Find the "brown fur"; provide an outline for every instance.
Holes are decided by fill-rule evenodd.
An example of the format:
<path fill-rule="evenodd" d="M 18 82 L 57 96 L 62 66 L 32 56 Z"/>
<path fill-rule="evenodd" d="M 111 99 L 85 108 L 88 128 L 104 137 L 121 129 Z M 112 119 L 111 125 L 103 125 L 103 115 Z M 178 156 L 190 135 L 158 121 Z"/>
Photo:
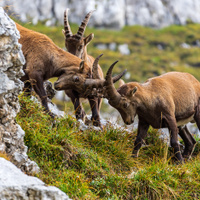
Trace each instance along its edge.
<path fill-rule="evenodd" d="M 97 126 L 101 126 L 100 122 L 100 118 L 99 114 L 102 101 L 101 98 L 97 98 L 90 96 L 85 96 L 81 94 L 76 91 L 70 90 L 65 90 L 66 94 L 70 97 L 74 105 L 74 108 L 76 112 L 76 118 L 79 119 L 84 119 L 85 115 L 85 113 L 80 102 L 80 97 L 87 98 L 88 98 L 92 112 L 92 117 L 93 125 Z M 95 59 L 90 55 L 87 54 L 87 45 L 90 43 L 94 36 L 95 35 L 91 34 L 86 37 L 82 37 L 78 39 L 77 38 L 77 34 L 73 35 L 72 35 L 65 37 L 65 45 L 67 50 L 71 53 L 82 59 L 87 63 L 91 70 Z M 98 64 L 98 72 L 101 78 L 103 79 L 103 73 L 101 68 Z M 64 35 L 66 35 L 65 31 L 63 30 Z M 64 17 L 65 19 L 66 17 L 65 15 Z M 65 24 L 66 19 L 64 21 Z M 97 77 L 92 77 L 95 78 Z"/>
<path fill-rule="evenodd" d="M 56 83 L 56 88 L 62 90 L 72 88 L 79 90 L 79 86 L 78 81 L 82 79 L 87 78 L 91 75 L 91 70 L 89 66 L 85 63 L 81 62 L 81 60 L 75 56 L 61 49 L 54 44 L 52 40 L 45 35 L 28 29 L 16 23 L 17 28 L 20 33 L 20 37 L 19 41 L 22 45 L 22 50 L 26 60 L 26 64 L 24 66 L 25 76 L 21 78 L 25 83 L 25 89 L 30 95 L 31 87 L 33 87 L 35 91 L 41 99 L 43 105 L 48 112 L 47 100 L 46 93 L 43 86 L 43 82 L 48 79 L 52 77 L 60 77 Z M 83 90 L 79 92 L 84 92 Z"/>
<path fill-rule="evenodd" d="M 139 119 L 138 132 L 133 152 L 133 156 L 138 156 L 139 150 L 146 135 L 150 125 L 154 128 L 163 128 L 167 127 L 171 133 L 171 145 L 174 149 L 175 156 L 179 161 L 183 160 L 178 143 L 178 133 L 184 140 L 186 148 L 183 154 L 184 157 L 190 157 L 194 148 L 195 140 L 186 128 L 182 127 L 183 126 L 190 121 L 194 120 L 197 124 L 197 125 L 200 130 L 200 83 L 191 75 L 187 73 L 175 72 L 170 72 L 165 74 L 148 80 L 144 83 L 131 82 L 119 87 L 118 92 L 122 97 L 117 105 L 112 103 L 112 98 L 108 102 L 119 111 L 125 123 L 128 124 L 132 124 L 137 113 Z"/>

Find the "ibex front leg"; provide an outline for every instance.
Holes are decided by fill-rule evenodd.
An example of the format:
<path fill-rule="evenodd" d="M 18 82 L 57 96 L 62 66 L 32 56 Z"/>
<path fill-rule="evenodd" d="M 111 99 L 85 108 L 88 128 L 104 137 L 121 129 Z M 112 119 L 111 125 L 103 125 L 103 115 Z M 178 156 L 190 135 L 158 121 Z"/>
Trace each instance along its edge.
<path fill-rule="evenodd" d="M 184 152 L 183 152 L 182 156 L 185 158 L 189 159 L 191 156 L 193 151 L 196 144 L 196 141 L 189 131 L 186 125 L 183 127 L 178 127 L 179 129 L 179 134 L 182 139 L 183 139 L 185 146 Z"/>
<path fill-rule="evenodd" d="M 85 111 L 84 111 L 80 102 L 79 95 L 76 91 L 72 90 L 66 90 L 65 93 L 70 97 L 72 102 L 74 106 L 75 114 L 77 120 L 81 119 L 82 120 L 84 121 L 85 119 Z"/>
<path fill-rule="evenodd" d="M 132 153 L 132 157 L 138 157 L 139 153 L 139 151 L 145 138 L 147 134 L 147 132 L 149 128 L 149 124 L 148 124 L 145 122 L 141 120 L 139 120 L 138 129 L 137 137 L 136 138 L 133 151 Z"/>
<path fill-rule="evenodd" d="M 93 125 L 102 128 L 101 125 L 99 113 L 100 111 L 99 112 L 99 107 L 98 98 L 92 97 L 90 97 L 88 98 L 92 112 L 92 116 L 91 120 L 93 121 Z"/>

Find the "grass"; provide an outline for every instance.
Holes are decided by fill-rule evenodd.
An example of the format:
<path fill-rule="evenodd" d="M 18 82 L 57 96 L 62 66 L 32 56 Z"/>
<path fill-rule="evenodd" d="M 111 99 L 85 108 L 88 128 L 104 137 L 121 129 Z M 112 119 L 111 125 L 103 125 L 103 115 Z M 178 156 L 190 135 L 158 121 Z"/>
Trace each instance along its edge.
<path fill-rule="evenodd" d="M 20 95 L 21 110 L 16 119 L 26 133 L 25 138 L 25 143 L 28 147 L 28 154 L 31 159 L 37 162 L 41 170 L 37 176 L 49 185 L 53 185 L 58 187 L 73 199 L 200 199 L 200 159 L 199 154 L 200 140 L 195 149 L 194 157 L 189 161 L 182 165 L 176 165 L 171 158 L 172 155 L 171 150 L 159 137 L 160 133 L 156 130 L 150 128 L 146 142 L 146 146 L 141 149 L 140 156 L 136 159 L 131 158 L 131 153 L 136 134 L 135 130 L 131 133 L 123 129 L 115 129 L 110 126 L 104 127 L 103 131 L 99 131 L 91 130 L 81 131 L 78 124 L 74 118 L 69 115 L 54 121 L 47 115 L 44 112 L 39 104 L 35 103 L 27 97 Z"/>

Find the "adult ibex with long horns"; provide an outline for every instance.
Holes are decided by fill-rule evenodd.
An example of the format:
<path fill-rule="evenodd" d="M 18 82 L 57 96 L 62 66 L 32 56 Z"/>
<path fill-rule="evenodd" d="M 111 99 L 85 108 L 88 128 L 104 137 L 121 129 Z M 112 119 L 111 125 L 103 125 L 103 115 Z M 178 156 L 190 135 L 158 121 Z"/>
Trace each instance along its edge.
<path fill-rule="evenodd" d="M 103 73 L 101 67 L 97 64 L 98 65 L 93 65 L 94 61 L 94 58 L 90 55 L 87 54 L 87 45 L 90 43 L 94 36 L 94 34 L 92 33 L 86 37 L 83 37 L 86 27 L 91 16 L 93 11 L 89 12 L 85 17 L 85 18 L 82 22 L 76 34 L 73 35 L 68 21 L 68 9 L 66 9 L 64 13 L 64 28 L 63 33 L 65 37 L 65 45 L 67 50 L 71 53 L 82 59 L 86 62 L 93 72 L 91 78 L 99 79 L 103 79 Z M 83 120 L 85 116 L 85 111 L 84 111 L 80 102 L 80 97 L 87 98 L 88 98 L 92 112 L 92 116 L 91 120 L 93 121 L 93 125 L 97 126 L 101 126 L 100 122 L 100 118 L 99 114 L 102 100 L 103 99 L 90 96 L 83 96 L 85 95 L 79 93 L 75 90 L 65 90 L 66 94 L 70 97 L 73 103 L 77 119 L 81 119 Z"/>
<path fill-rule="evenodd" d="M 175 157 L 181 162 L 183 161 L 183 157 L 188 158 L 192 155 L 196 142 L 192 135 L 184 124 L 195 121 L 200 131 L 200 84 L 198 80 L 194 78 L 191 74 L 178 72 L 170 72 L 157 77 L 151 78 L 144 83 L 132 82 L 123 85 L 116 90 L 111 78 L 112 70 L 115 64 L 112 64 L 107 73 L 105 81 L 93 80 L 93 85 L 86 80 L 87 86 L 91 85 L 93 87 L 104 87 L 104 94 L 109 101 L 109 104 L 118 110 L 123 120 L 127 124 L 132 124 L 137 113 L 139 121 L 137 137 L 135 143 L 132 155 L 134 157 L 138 157 L 139 151 L 145 137 L 146 137 L 148 129 L 150 125 L 154 128 L 168 128 L 170 132 L 170 143 L 174 150 Z M 185 149 L 182 155 L 180 149 L 178 142 L 178 133 L 185 143 Z"/>

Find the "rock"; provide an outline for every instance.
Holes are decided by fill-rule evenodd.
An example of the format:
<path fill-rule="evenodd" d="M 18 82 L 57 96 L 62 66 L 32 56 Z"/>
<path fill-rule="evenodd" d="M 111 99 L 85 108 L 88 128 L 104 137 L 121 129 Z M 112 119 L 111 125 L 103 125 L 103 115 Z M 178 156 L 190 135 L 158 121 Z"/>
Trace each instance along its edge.
<path fill-rule="evenodd" d="M 130 53 L 130 51 L 128 47 L 128 44 L 122 44 L 118 46 L 118 48 L 121 54 L 124 55 L 129 55 Z"/>
<path fill-rule="evenodd" d="M 24 144 L 24 132 L 19 125 L 15 123 L 15 118 L 20 108 L 18 100 L 18 96 L 22 89 L 23 83 L 18 79 L 24 74 L 22 68 L 25 61 L 23 54 L 21 50 L 21 45 L 17 42 L 20 36 L 18 31 L 15 26 L 15 24 L 7 15 L 0 6 L 0 151 L 7 153 L 13 163 L 21 169 L 27 173 L 37 173 L 39 170 L 39 168 L 35 162 L 29 160 L 27 154 L 27 148 Z"/>
<path fill-rule="evenodd" d="M 196 0 L 142 0 L 117 0 L 119 1 L 111 0 L 101 0 L 103 1 L 95 0 L 47 0 L 27 1 L 21 0 L 0 0 L 0 6 L 7 7 L 9 14 L 15 13 L 14 16 L 25 22 L 30 22 L 30 18 L 34 25 L 40 20 L 45 20 L 47 25 L 54 25 L 57 21 L 63 25 L 63 13 L 66 8 L 70 8 L 69 17 L 70 23 L 75 23 L 80 24 L 86 14 L 90 11 L 96 9 L 92 16 L 88 25 L 91 26 L 108 28 L 119 29 L 126 25 L 134 25 L 136 24 L 145 26 L 149 26 L 159 28 L 171 25 L 172 24 L 178 24 L 183 25 L 190 21 L 196 23 L 200 23 L 200 1 Z"/>
<path fill-rule="evenodd" d="M 46 186 L 46 184 L 37 178 L 32 176 L 29 176 L 23 173 L 23 172 L 10 162 L 4 159 L 5 158 L 0 158 L 0 167 L 1 165 L 0 172 L 0 199 L 3 200 L 19 199 L 24 200 L 38 199 L 43 200 L 55 200 L 53 199 L 60 200 L 70 200 L 68 196 L 63 192 L 57 188 L 52 186 Z"/>
<path fill-rule="evenodd" d="M 107 49 L 107 45 L 103 43 L 100 43 L 95 45 L 97 49 L 98 48 L 99 50 L 103 50 Z"/>
<path fill-rule="evenodd" d="M 115 51 L 117 47 L 117 44 L 113 42 L 111 43 L 110 43 L 108 48 L 113 51 Z"/>

